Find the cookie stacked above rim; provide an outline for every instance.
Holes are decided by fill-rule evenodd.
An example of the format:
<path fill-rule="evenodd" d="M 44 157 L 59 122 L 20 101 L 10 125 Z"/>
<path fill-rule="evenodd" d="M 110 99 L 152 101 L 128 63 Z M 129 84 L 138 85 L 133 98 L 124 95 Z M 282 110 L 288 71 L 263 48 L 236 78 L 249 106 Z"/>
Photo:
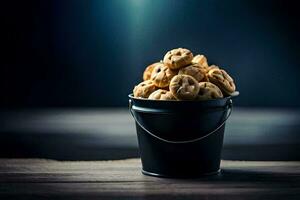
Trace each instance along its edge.
<path fill-rule="evenodd" d="M 236 89 L 234 81 L 230 75 L 223 69 L 215 65 L 208 65 L 207 58 L 203 55 L 199 55 L 193 56 L 193 54 L 190 50 L 183 48 L 179 48 L 168 51 L 165 55 L 163 61 L 157 62 L 147 66 L 143 74 L 143 79 L 144 81 L 135 86 L 133 91 L 134 97 L 155 100 L 171 100 L 175 101 L 180 100 L 191 100 L 200 101 L 220 98 L 231 95 Z"/>

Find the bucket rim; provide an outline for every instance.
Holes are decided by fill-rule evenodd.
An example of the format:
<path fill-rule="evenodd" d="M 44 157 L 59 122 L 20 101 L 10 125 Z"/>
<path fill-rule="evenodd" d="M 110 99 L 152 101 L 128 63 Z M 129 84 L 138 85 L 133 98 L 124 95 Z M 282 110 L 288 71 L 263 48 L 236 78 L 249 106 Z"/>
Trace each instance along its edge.
<path fill-rule="evenodd" d="M 127 96 L 131 99 L 132 99 L 140 101 L 155 102 L 164 102 L 177 103 L 181 102 L 179 103 L 186 102 L 211 102 L 223 100 L 228 100 L 236 97 L 239 96 L 239 91 L 237 91 L 233 92 L 231 95 L 221 98 L 212 99 L 206 100 L 197 101 L 191 100 L 181 100 L 177 101 L 171 100 L 156 100 L 143 98 L 135 97 L 134 98 L 133 93 L 131 93 Z"/>

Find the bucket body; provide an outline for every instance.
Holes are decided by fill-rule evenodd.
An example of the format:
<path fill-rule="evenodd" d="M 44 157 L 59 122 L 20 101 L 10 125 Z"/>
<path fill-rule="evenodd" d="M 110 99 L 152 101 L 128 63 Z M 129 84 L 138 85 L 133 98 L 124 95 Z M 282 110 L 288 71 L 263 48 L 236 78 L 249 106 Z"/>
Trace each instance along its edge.
<path fill-rule="evenodd" d="M 147 175 L 166 177 L 185 177 L 189 178 L 218 173 L 220 168 L 221 153 L 226 120 L 229 116 L 231 109 L 232 102 L 230 97 L 219 99 L 204 101 L 158 101 L 135 98 L 129 95 L 130 106 L 130 110 L 136 122 L 136 129 L 138 140 L 139 148 L 142 164 L 142 172 Z"/>

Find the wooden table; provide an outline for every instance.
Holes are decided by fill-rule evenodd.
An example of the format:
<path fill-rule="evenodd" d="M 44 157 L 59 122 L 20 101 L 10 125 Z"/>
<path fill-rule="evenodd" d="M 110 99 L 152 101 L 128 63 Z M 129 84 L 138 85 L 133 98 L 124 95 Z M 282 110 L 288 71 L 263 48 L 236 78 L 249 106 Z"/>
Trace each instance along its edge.
<path fill-rule="evenodd" d="M 222 161 L 222 173 L 216 176 L 197 179 L 167 179 L 145 176 L 140 173 L 141 164 L 139 159 L 120 160 L 112 161 L 60 161 L 36 159 L 0 159 L 0 199 L 40 199 L 44 198 L 61 199 L 162 199 L 245 199 L 300 199 L 300 162 L 286 162 Z"/>

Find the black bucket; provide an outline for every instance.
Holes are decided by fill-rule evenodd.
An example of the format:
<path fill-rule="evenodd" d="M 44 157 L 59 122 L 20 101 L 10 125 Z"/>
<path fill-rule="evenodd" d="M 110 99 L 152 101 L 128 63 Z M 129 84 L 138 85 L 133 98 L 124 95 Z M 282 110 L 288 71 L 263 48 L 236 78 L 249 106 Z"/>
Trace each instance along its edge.
<path fill-rule="evenodd" d="M 136 122 L 136 128 L 142 165 L 142 174 L 163 177 L 182 177 L 191 178 L 219 173 L 220 169 L 221 152 L 226 121 L 230 115 L 232 110 L 232 101 L 231 97 L 224 98 L 205 101 L 160 101 L 135 98 L 129 94 L 129 109 Z"/>

